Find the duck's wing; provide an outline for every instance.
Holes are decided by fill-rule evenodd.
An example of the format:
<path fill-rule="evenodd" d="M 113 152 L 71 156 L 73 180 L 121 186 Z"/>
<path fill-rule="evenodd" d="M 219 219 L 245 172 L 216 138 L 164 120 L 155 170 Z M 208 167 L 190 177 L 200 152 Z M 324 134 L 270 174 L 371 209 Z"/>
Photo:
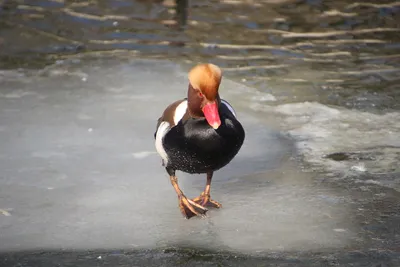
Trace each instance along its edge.
<path fill-rule="evenodd" d="M 161 128 L 161 124 L 166 125 L 168 122 L 168 127 L 169 129 L 173 127 L 178 124 L 181 119 L 186 115 L 188 115 L 187 104 L 187 99 L 183 99 L 181 100 L 176 101 L 168 106 L 164 111 L 162 115 L 158 120 L 157 122 L 156 131 L 154 134 L 154 138 L 156 138 L 157 134 Z"/>

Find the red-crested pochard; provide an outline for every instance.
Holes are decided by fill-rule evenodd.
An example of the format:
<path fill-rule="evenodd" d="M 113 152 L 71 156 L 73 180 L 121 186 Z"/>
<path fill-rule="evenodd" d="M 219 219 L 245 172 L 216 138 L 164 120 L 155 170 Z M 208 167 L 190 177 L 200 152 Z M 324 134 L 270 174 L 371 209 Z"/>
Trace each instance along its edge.
<path fill-rule="evenodd" d="M 162 158 L 163 164 L 170 176 L 170 180 L 178 196 L 180 210 L 187 219 L 196 216 L 204 216 L 208 207 L 220 208 L 221 204 L 211 199 L 210 194 L 211 180 L 215 171 L 225 166 L 235 157 L 242 145 L 245 137 L 244 129 L 236 117 L 235 111 L 228 102 L 220 98 L 218 91 L 222 76 L 221 68 L 212 64 L 200 64 L 191 69 L 189 73 L 189 82 L 187 98 L 176 101 L 167 107 L 158 121 L 155 136 L 155 144 L 157 151 Z M 179 187 L 175 170 L 191 173 L 207 173 L 207 182 L 204 190 L 199 197 L 192 199 L 187 198 Z"/>

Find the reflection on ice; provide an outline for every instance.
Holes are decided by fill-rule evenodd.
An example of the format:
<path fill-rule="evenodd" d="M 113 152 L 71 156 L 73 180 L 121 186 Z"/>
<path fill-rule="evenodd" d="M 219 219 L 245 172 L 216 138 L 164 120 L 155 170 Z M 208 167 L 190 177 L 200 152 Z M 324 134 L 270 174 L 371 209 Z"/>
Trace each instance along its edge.
<path fill-rule="evenodd" d="M 294 145 L 264 122 L 265 114 L 257 115 L 249 108 L 251 99 L 258 96 L 253 90 L 224 79 L 220 94 L 234 105 L 247 133 L 247 139 L 239 155 L 226 167 L 216 173 L 213 185 L 213 197 L 224 205 L 221 210 L 209 212 L 209 218 L 184 220 L 177 209 L 177 199 L 154 148 L 153 135 L 157 119 L 167 103 L 185 96 L 187 85 L 186 73 L 174 64 L 154 61 L 138 61 L 127 63 L 97 61 L 90 64 L 76 63 L 57 64 L 39 73 L 16 77 L 5 74 L 1 82 L 0 109 L 0 170 L 0 206 L 1 210 L 12 209 L 11 216 L 3 216 L 0 221 L 0 250 L 36 248 L 116 248 L 159 247 L 172 245 L 193 246 L 241 251 L 252 253 L 271 250 L 303 250 L 341 247 L 348 243 L 353 236 L 351 221 L 345 221 L 349 209 L 344 199 L 328 189 L 314 184 L 309 174 L 301 172 L 290 159 Z M 205 176 L 178 173 L 179 181 L 189 197 L 197 196 L 204 186 Z M 19 97 L 6 97 L 17 93 Z"/>

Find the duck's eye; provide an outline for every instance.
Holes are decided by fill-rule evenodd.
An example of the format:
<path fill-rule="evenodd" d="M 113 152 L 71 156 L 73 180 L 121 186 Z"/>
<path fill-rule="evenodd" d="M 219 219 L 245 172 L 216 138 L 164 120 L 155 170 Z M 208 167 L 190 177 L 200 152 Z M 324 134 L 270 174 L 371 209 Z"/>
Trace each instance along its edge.
<path fill-rule="evenodd" d="M 203 98 L 203 94 L 200 92 L 199 91 L 198 96 L 201 98 Z"/>

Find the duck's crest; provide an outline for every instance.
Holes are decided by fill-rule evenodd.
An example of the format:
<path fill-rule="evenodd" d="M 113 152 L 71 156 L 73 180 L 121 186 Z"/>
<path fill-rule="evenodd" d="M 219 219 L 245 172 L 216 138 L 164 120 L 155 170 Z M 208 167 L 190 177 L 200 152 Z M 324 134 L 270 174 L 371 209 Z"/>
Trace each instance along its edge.
<path fill-rule="evenodd" d="M 221 69 L 217 66 L 213 64 L 199 64 L 191 69 L 189 73 L 189 81 L 193 88 L 200 90 L 204 94 L 208 100 L 215 100 L 218 92 L 219 87 L 222 77 L 222 73 Z"/>

